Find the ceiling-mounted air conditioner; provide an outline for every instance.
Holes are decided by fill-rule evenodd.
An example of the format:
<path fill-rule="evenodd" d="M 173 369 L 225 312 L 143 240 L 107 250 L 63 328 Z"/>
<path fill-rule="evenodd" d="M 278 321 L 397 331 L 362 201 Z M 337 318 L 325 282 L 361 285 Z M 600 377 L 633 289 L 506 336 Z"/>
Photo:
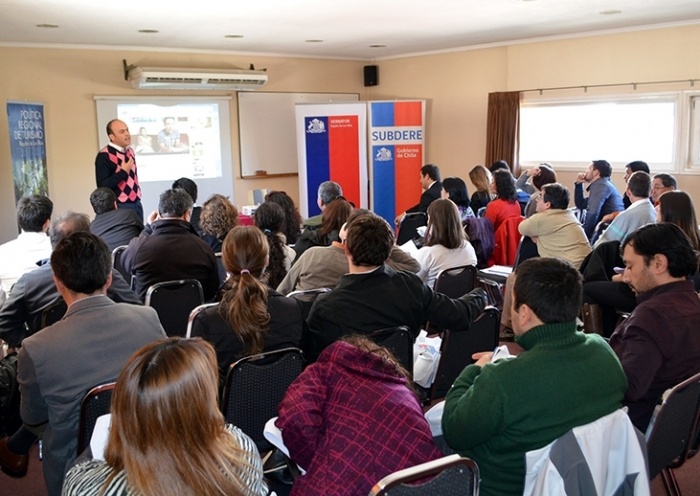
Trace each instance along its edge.
<path fill-rule="evenodd" d="M 237 91 L 246 90 L 254 90 L 267 83 L 268 77 L 267 72 L 256 70 L 247 70 L 233 69 L 229 70 L 213 69 L 158 68 L 148 67 L 129 66 L 125 67 L 126 77 L 133 89 L 164 89 L 233 90 Z"/>

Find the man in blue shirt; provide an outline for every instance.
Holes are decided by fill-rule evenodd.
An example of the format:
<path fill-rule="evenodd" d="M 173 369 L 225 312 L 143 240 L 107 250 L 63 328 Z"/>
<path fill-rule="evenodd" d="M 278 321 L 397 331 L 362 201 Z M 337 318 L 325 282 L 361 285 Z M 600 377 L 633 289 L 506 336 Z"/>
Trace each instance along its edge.
<path fill-rule="evenodd" d="M 610 213 L 624 210 L 622 198 L 610 179 L 612 172 L 612 166 L 605 160 L 597 160 L 592 162 L 584 173 L 579 173 L 575 183 L 575 205 L 577 209 L 587 211 L 583 223 L 584 229 L 589 240 L 594 236 L 596 226 L 602 217 Z M 583 183 L 589 183 L 587 189 L 589 196 L 585 197 L 583 191 Z"/>

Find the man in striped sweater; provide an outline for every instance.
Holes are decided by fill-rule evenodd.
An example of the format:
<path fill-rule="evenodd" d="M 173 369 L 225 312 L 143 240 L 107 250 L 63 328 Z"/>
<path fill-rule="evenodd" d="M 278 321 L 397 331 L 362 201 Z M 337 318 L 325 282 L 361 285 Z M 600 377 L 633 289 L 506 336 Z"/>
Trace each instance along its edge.
<path fill-rule="evenodd" d="M 119 208 L 128 208 L 134 210 L 139 218 L 143 221 L 143 210 L 141 202 L 141 191 L 138 180 L 134 151 L 131 147 L 131 136 L 127 124 L 120 120 L 114 119 L 107 124 L 107 131 L 110 141 L 97 155 L 95 162 L 95 170 L 97 187 L 107 187 L 114 191 Z"/>

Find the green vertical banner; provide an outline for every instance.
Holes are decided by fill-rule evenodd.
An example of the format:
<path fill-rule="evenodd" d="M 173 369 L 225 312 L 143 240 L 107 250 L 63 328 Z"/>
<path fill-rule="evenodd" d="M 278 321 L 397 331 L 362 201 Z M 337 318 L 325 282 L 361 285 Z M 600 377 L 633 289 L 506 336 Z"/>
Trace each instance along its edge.
<path fill-rule="evenodd" d="M 43 104 L 20 102 L 7 102 L 7 109 L 10 146 L 14 182 L 15 204 L 22 196 L 35 195 L 48 195 L 47 164 L 45 140 L 44 115 L 44 108 Z"/>

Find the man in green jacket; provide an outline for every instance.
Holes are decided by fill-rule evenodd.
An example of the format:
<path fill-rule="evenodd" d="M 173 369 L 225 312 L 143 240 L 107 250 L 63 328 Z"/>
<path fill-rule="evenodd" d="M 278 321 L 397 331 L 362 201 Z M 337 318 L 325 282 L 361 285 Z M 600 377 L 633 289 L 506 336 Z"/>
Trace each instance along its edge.
<path fill-rule="evenodd" d="M 525 261 L 518 268 L 513 289 L 513 326 L 517 342 L 525 351 L 517 357 L 504 359 L 491 363 L 492 352 L 475 354 L 476 363 L 465 368 L 446 397 L 442 426 L 445 439 L 454 450 L 477 461 L 481 476 L 480 495 L 522 495 L 525 475 L 525 453 L 545 446 L 575 427 L 589 423 L 620 408 L 627 382 L 619 361 L 607 343 L 599 336 L 577 332 L 575 320 L 581 306 L 582 288 L 581 275 L 568 262 L 549 258 L 536 258 Z"/>

